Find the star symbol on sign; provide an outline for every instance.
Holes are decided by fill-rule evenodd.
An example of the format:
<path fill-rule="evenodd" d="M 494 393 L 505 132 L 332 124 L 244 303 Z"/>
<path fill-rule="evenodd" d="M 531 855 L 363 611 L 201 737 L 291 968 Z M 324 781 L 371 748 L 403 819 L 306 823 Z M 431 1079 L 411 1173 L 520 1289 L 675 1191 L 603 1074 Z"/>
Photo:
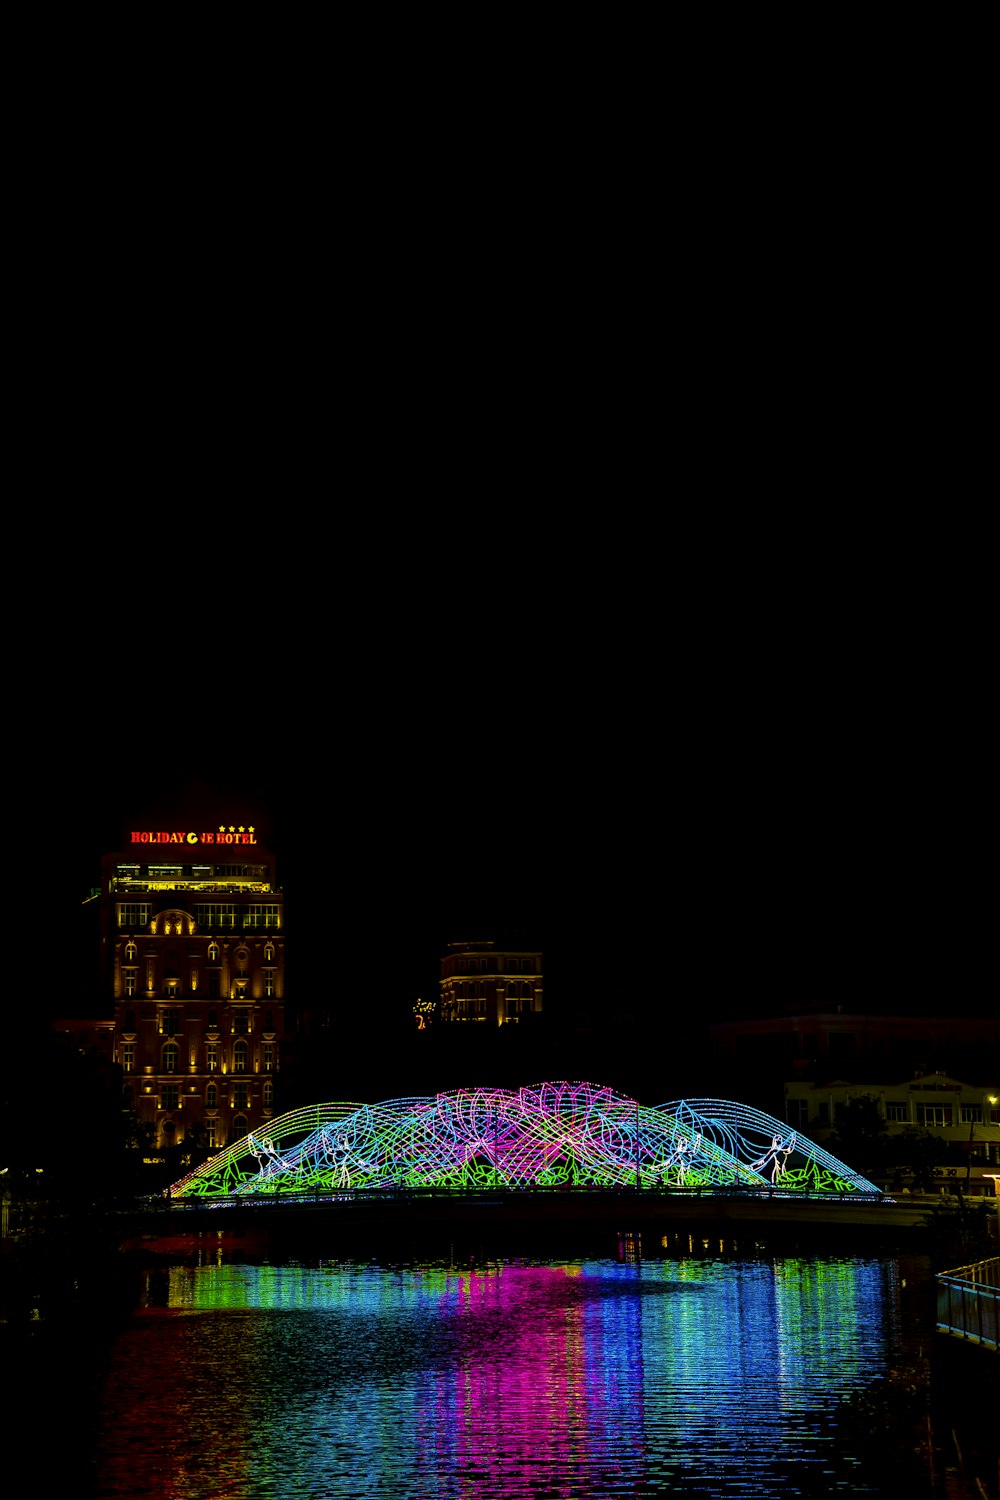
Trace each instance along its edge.
<path fill-rule="evenodd" d="M 235 830 L 234 826 L 233 825 L 229 825 L 229 832 L 234 832 Z"/>
<path fill-rule="evenodd" d="M 253 825 L 250 825 L 247 831 L 252 834 L 256 831 Z"/>
<path fill-rule="evenodd" d="M 218 831 L 223 834 L 225 831 L 225 826 L 221 824 Z"/>
<path fill-rule="evenodd" d="M 242 834 L 245 830 L 243 825 L 240 825 L 238 831 Z"/>

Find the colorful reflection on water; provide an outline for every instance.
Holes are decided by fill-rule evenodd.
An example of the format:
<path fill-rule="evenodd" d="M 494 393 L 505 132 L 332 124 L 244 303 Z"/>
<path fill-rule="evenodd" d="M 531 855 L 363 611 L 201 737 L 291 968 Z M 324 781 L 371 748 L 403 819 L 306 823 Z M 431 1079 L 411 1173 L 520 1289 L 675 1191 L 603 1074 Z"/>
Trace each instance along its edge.
<path fill-rule="evenodd" d="M 103 1393 L 98 1459 L 103 1494 L 167 1500 L 286 1500 L 376 1496 L 429 1500 L 695 1495 L 722 1497 L 875 1493 L 831 1461 L 826 1415 L 853 1391 L 884 1373 L 898 1339 L 898 1276 L 895 1261 L 857 1259 L 745 1261 L 682 1258 L 624 1264 L 609 1260 L 506 1264 L 472 1272 L 436 1267 L 215 1265 L 148 1273 L 143 1304 L 119 1339 Z"/>

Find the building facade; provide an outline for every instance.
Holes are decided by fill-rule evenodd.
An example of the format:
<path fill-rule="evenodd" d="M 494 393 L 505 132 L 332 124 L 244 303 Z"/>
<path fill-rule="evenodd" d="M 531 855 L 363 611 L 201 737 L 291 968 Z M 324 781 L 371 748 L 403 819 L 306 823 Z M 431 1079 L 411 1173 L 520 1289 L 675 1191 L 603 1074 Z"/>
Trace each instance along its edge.
<path fill-rule="evenodd" d="M 1000 1083 L 986 1088 L 965 1084 L 944 1073 L 933 1073 L 899 1081 L 851 1082 L 840 1079 L 827 1082 L 790 1082 L 785 1085 L 785 1120 L 821 1144 L 843 1123 L 849 1104 L 862 1099 L 873 1100 L 890 1140 L 914 1129 L 933 1136 L 939 1147 L 931 1170 L 935 1184 L 943 1191 L 959 1187 L 984 1196 L 995 1196 L 1000 1178 Z"/>
<path fill-rule="evenodd" d="M 101 890 L 101 980 L 114 1014 L 114 1057 L 122 1069 L 126 1101 L 149 1131 L 152 1145 L 160 1149 L 185 1143 L 211 1151 L 262 1127 L 279 1110 L 276 1095 L 285 1013 L 285 941 L 283 893 L 276 880 L 274 856 L 261 846 L 255 827 L 229 825 L 206 831 L 135 831 L 127 835 L 124 847 L 103 857 Z"/>
<path fill-rule="evenodd" d="M 542 953 L 537 951 L 497 947 L 490 941 L 448 944 L 448 953 L 441 959 L 439 1014 L 442 1022 L 500 1026 L 521 1024 L 541 1014 L 543 1007 Z"/>

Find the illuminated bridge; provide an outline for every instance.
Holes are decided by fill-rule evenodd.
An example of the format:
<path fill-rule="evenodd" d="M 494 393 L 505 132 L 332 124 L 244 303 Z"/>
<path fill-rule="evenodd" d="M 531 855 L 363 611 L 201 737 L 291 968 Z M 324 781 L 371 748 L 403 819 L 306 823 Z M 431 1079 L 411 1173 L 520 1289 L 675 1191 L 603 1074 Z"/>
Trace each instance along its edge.
<path fill-rule="evenodd" d="M 694 1098 L 650 1107 L 592 1083 L 558 1081 L 518 1089 L 464 1088 L 425 1097 L 398 1098 L 374 1104 L 322 1103 L 286 1113 L 213 1157 L 171 1186 L 172 1200 L 260 1201 L 385 1194 L 398 1190 L 451 1192 L 472 1195 L 511 1191 L 636 1188 L 653 1192 L 700 1189 L 758 1196 L 881 1198 L 878 1187 L 799 1132 L 753 1107 L 725 1100 Z"/>

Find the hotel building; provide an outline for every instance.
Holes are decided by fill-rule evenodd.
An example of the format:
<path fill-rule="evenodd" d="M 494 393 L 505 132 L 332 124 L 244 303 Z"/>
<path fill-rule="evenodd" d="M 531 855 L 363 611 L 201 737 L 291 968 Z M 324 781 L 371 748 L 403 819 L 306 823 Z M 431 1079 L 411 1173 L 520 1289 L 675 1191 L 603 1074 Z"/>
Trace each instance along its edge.
<path fill-rule="evenodd" d="M 255 827 L 225 825 L 209 830 L 134 831 L 127 835 L 125 847 L 103 857 L 101 889 L 101 958 L 103 991 L 114 1004 L 114 1058 L 122 1067 L 126 1100 L 152 1133 L 151 1144 L 159 1149 L 182 1143 L 214 1149 L 266 1125 L 277 1109 L 275 1089 L 284 1030 L 284 901 L 275 878 L 275 857 L 261 846 Z"/>
<path fill-rule="evenodd" d="M 440 1020 L 445 1023 L 478 1023 L 496 1026 L 516 1024 L 542 1012 L 543 1004 L 542 954 L 537 951 L 503 948 L 497 949 L 491 941 L 448 944 L 448 952 L 441 961 L 440 998 Z"/>

